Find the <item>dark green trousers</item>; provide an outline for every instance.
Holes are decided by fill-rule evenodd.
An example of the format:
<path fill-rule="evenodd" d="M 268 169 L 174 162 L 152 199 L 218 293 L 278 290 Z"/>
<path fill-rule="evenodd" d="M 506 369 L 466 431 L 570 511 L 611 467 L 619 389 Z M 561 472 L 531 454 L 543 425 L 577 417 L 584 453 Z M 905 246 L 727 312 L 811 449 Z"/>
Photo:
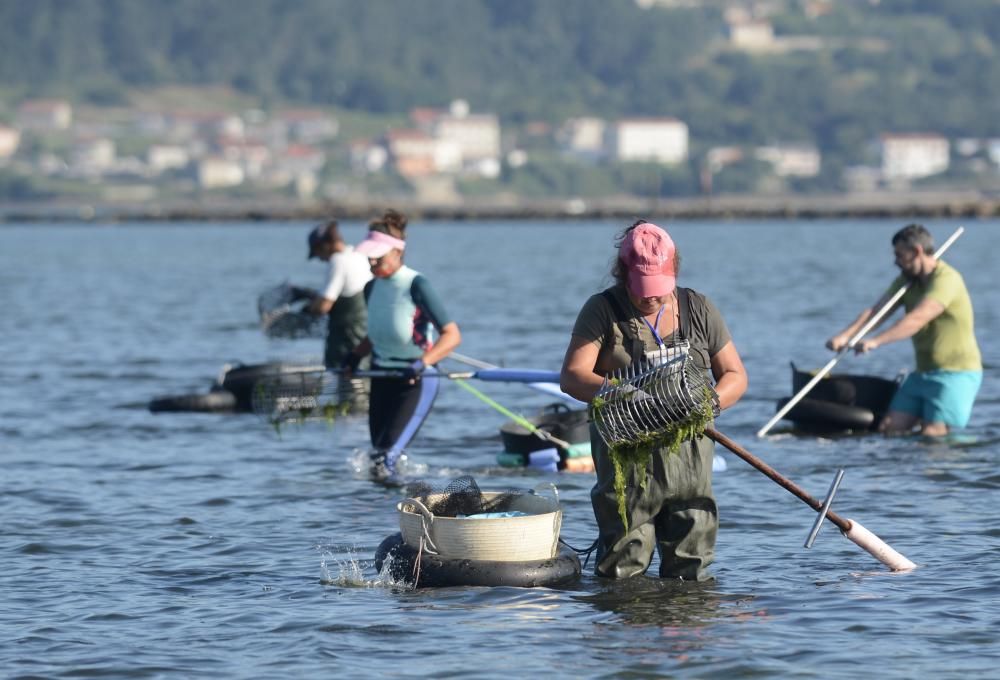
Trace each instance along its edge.
<path fill-rule="evenodd" d="M 367 333 L 367 310 L 363 293 L 350 297 L 337 299 L 329 314 L 328 326 L 324 357 L 324 365 L 329 369 L 335 371 L 339 369 L 350 352 L 363 340 Z M 367 392 L 364 381 L 358 379 L 344 380 L 338 378 L 337 391 L 337 403 L 342 404 L 349 404 L 352 411 L 367 408 Z"/>
<path fill-rule="evenodd" d="M 605 445 L 592 426 L 591 437 L 596 466 L 597 481 L 591 492 L 592 503 L 599 530 L 599 540 L 595 572 L 599 577 L 626 578 L 644 573 L 650 565 L 654 549 L 660 554 L 660 577 L 705 580 L 712 578 L 705 568 L 714 560 L 714 549 L 718 527 L 718 514 L 711 483 L 714 443 L 704 437 L 683 444 L 677 453 L 670 454 L 664 449 L 655 451 L 646 470 L 627 469 L 626 512 L 629 522 L 626 530 L 619 515 L 617 498 L 614 489 L 614 471 Z M 644 476 L 647 480 L 644 489 L 639 485 Z"/>
<path fill-rule="evenodd" d="M 324 356 L 324 363 L 327 368 L 336 370 L 340 368 L 347 355 L 363 340 L 367 333 L 367 310 L 363 293 L 350 297 L 337 299 L 329 313 L 327 333 Z"/>

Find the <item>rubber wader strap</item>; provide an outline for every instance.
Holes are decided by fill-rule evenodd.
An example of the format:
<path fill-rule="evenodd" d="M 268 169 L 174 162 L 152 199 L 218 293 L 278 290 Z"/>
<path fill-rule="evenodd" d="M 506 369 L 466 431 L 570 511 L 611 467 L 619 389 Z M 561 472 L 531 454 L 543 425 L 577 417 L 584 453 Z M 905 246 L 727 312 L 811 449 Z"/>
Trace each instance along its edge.
<path fill-rule="evenodd" d="M 689 289 L 685 288 L 677 287 L 678 310 L 679 318 L 679 335 L 683 338 L 690 337 L 686 332 L 689 328 L 691 316 L 690 307 Z"/>

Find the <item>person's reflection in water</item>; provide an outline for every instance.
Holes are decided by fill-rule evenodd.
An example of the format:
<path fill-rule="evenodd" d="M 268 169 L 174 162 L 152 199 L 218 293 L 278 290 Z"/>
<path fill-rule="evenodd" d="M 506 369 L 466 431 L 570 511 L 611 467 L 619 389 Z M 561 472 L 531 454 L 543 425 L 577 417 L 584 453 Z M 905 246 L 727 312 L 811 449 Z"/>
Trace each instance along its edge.
<path fill-rule="evenodd" d="M 667 654 L 675 661 L 685 661 L 688 654 L 707 645 L 718 645 L 718 639 L 710 633 L 712 626 L 724 622 L 768 616 L 765 610 L 752 610 L 753 596 L 720 592 L 715 581 L 700 582 L 639 576 L 629 579 L 605 580 L 594 581 L 600 588 L 597 592 L 574 595 L 574 600 L 592 605 L 597 610 L 615 614 L 618 622 L 634 626 L 659 630 L 655 647 L 649 650 L 644 646 L 653 641 L 649 636 L 637 638 L 635 646 L 621 651 L 627 654 Z M 669 646 L 663 647 L 663 638 L 670 639 Z"/>

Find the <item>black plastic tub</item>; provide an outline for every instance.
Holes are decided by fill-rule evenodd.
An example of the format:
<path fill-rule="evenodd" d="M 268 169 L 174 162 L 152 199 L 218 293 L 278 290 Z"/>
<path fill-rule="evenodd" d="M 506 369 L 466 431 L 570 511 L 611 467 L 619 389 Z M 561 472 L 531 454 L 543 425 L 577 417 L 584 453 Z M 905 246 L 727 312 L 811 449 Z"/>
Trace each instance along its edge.
<path fill-rule="evenodd" d="M 784 417 L 795 424 L 796 428 L 807 432 L 830 433 L 874 430 L 886 412 L 899 385 L 898 381 L 868 375 L 830 374 L 819 381 Z M 815 374 L 798 370 L 792 362 L 792 390 L 795 395 L 813 378 Z M 782 408 L 792 397 L 779 400 L 777 408 Z"/>
<path fill-rule="evenodd" d="M 557 438 L 573 444 L 589 441 L 589 428 L 586 410 L 574 410 L 561 403 L 546 406 L 537 416 L 526 418 L 532 424 Z M 509 421 L 501 426 L 500 431 L 505 451 L 516 454 L 524 454 L 553 447 L 552 442 L 539 437 L 513 421 Z"/>

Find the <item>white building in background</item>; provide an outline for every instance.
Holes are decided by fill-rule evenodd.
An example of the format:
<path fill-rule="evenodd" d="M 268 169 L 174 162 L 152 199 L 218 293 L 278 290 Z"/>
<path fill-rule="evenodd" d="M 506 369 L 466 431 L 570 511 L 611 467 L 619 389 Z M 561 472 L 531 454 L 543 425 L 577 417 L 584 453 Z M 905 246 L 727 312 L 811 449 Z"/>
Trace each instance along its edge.
<path fill-rule="evenodd" d="M 482 158 L 471 164 L 470 169 L 472 172 L 480 177 L 491 179 L 495 179 L 500 176 L 502 169 L 502 165 L 499 159 L 495 158 Z"/>
<path fill-rule="evenodd" d="M 244 171 L 240 163 L 216 156 L 210 156 L 199 160 L 197 167 L 197 181 L 199 186 L 204 189 L 226 188 L 241 185 L 245 179 Z"/>
<path fill-rule="evenodd" d="M 738 49 L 749 51 L 767 51 L 773 49 L 775 45 L 775 39 L 772 25 L 769 21 L 762 19 L 751 19 L 744 21 L 733 22 L 729 26 L 729 39 L 732 46 Z"/>
<path fill-rule="evenodd" d="M 1000 139 L 991 139 L 986 142 L 986 152 L 989 159 L 1000 168 Z"/>
<path fill-rule="evenodd" d="M 72 122 L 72 108 L 67 101 L 51 99 L 39 99 L 35 100 L 24 100 L 17 109 L 16 124 L 19 129 L 27 131 L 58 131 L 67 130 Z"/>
<path fill-rule="evenodd" d="M 365 139 L 353 140 L 348 144 L 352 170 L 357 174 L 362 175 L 381 171 L 389 161 L 388 151 L 384 145 Z"/>
<path fill-rule="evenodd" d="M 815 147 L 807 145 L 771 145 L 773 146 L 758 147 L 755 151 L 755 157 L 772 165 L 775 175 L 782 177 L 814 177 L 819 174 L 821 166 L 821 155 Z"/>
<path fill-rule="evenodd" d="M 190 155 L 184 147 L 172 145 L 153 144 L 147 150 L 147 154 L 146 161 L 152 174 L 157 175 L 169 170 L 184 168 L 190 161 Z"/>
<path fill-rule="evenodd" d="M 946 137 L 933 133 L 890 134 L 882 134 L 880 141 L 882 178 L 888 181 L 916 179 L 931 176 L 946 171 L 950 163 L 950 144 Z"/>
<path fill-rule="evenodd" d="M 321 172 L 327 161 L 326 153 L 322 150 L 308 145 L 294 144 L 274 155 L 272 165 L 281 172 L 287 173 L 294 177 L 299 175 L 308 173 L 317 174 Z"/>
<path fill-rule="evenodd" d="M 258 143 L 236 142 L 223 145 L 220 150 L 220 155 L 226 159 L 238 163 L 242 167 L 245 179 L 252 180 L 261 176 L 272 160 L 272 152 L 267 146 Z"/>
<path fill-rule="evenodd" d="M 517 168 L 522 167 L 527 164 L 529 157 L 527 151 L 520 149 L 514 149 L 507 153 L 506 158 L 507 165 L 513 168 Z"/>
<path fill-rule="evenodd" d="M 75 142 L 72 151 L 72 161 L 71 165 L 74 171 L 84 174 L 95 174 L 110 169 L 115 162 L 116 156 L 116 148 L 114 143 L 111 139 L 100 137 L 98 138 L 84 138 Z"/>
<path fill-rule="evenodd" d="M 492 114 L 473 114 L 469 112 L 468 104 L 461 99 L 453 102 L 448 113 L 437 118 L 433 125 L 433 136 L 440 141 L 456 145 L 460 151 L 464 163 L 474 164 L 484 160 L 494 160 L 499 161 L 501 140 L 500 125 L 497 116 Z"/>
<path fill-rule="evenodd" d="M 605 137 L 607 124 L 603 119 L 592 117 L 579 117 L 566 120 L 556 133 L 557 141 L 563 150 L 574 155 L 595 159 L 601 157 L 605 150 Z"/>
<path fill-rule="evenodd" d="M 745 158 L 745 154 L 743 148 L 736 146 L 721 146 L 710 148 L 706 154 L 705 159 L 705 170 L 711 173 L 717 173 L 727 166 L 742 162 Z"/>
<path fill-rule="evenodd" d="M 385 144 L 396 171 L 401 175 L 408 178 L 424 177 L 442 173 L 454 173 L 460 171 L 463 165 L 463 154 L 461 148 L 456 141 L 437 138 L 418 130 L 390 130 L 385 137 Z"/>
<path fill-rule="evenodd" d="M 0 125 L 0 159 L 5 159 L 14 155 L 20 143 L 20 132 L 13 128 Z"/>
<path fill-rule="evenodd" d="M 240 116 L 224 112 L 176 111 L 169 114 L 166 118 L 166 127 L 164 134 L 171 141 L 186 141 L 198 138 L 212 140 L 218 139 L 235 140 L 244 140 L 246 128 L 244 122 Z"/>
<path fill-rule="evenodd" d="M 312 146 L 300 144 L 293 144 L 279 151 L 270 152 L 270 161 L 263 166 L 259 175 L 252 178 L 259 184 L 274 187 L 290 187 L 300 196 L 312 195 L 319 186 L 321 173 L 327 162 L 327 154 L 322 150 Z M 239 165 L 246 175 L 248 158 L 244 156 Z"/>
<path fill-rule="evenodd" d="M 689 135 L 688 126 L 683 122 L 674 118 L 634 118 L 619 120 L 610 127 L 607 139 L 607 147 L 611 158 L 622 162 L 649 161 L 667 164 L 677 164 L 686 161 L 688 157 Z"/>
<path fill-rule="evenodd" d="M 954 141 L 954 149 L 956 154 L 965 157 L 973 156 L 983 150 L 985 145 L 985 140 L 974 138 L 959 138 Z"/>
<path fill-rule="evenodd" d="M 385 144 L 395 170 L 402 176 L 408 178 L 422 177 L 432 175 L 437 172 L 434 149 L 437 142 L 429 135 L 417 130 L 390 130 L 385 137 Z"/>
<path fill-rule="evenodd" d="M 494 170 L 500 167 L 501 153 L 501 130 L 498 117 L 493 114 L 472 114 L 467 101 L 458 99 L 452 102 L 448 111 L 424 107 L 412 109 L 410 118 L 416 130 L 398 131 L 412 138 L 414 145 L 418 139 L 413 135 L 421 133 L 437 144 L 433 145 L 426 138 L 419 143 L 437 148 L 422 155 L 435 158 L 430 163 L 437 166 L 439 172 L 465 171 L 488 177 L 496 176 Z M 457 152 L 458 167 L 453 167 Z M 416 160 L 411 165 L 416 170 Z M 390 147 L 390 155 L 396 155 Z"/>

